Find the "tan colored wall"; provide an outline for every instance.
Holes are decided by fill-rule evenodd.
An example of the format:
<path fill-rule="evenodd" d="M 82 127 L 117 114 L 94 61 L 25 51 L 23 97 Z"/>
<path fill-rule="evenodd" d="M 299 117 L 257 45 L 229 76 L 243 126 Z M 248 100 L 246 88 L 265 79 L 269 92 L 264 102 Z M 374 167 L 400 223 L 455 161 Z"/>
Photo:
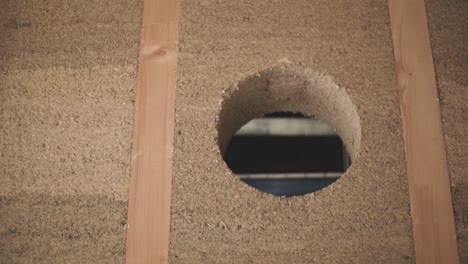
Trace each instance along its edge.
<path fill-rule="evenodd" d="M 414 263 L 414 255 L 400 119 L 398 95 L 386 1 L 326 1 L 322 0 L 274 1 L 182 0 L 177 102 L 176 139 L 172 204 L 171 263 L 309 263 L 315 260 L 319 263 Z M 120 263 L 124 261 L 128 184 L 132 134 L 134 93 L 141 20 L 142 1 L 109 0 L 101 1 L 23 1 L 5 0 L 0 2 L 0 263 Z M 302 197 L 280 198 L 261 193 L 240 182 L 226 167 L 219 154 L 217 120 L 223 97 L 230 97 L 234 85 L 273 67 L 297 70 L 302 79 L 318 75 L 338 86 L 337 91 L 348 96 L 360 118 L 361 142 L 354 164 L 346 176 L 322 192 Z M 464 0 L 430 1 L 427 6 L 445 130 L 460 250 L 463 263 L 468 261 L 467 200 L 467 112 L 468 96 L 467 65 L 468 7 Z M 325 118 L 336 124 L 347 124 L 336 120 L 331 116 Z M 354 129 L 344 126 L 342 137 Z M 295 85 L 300 92 L 308 86 Z M 260 78 L 272 79 L 263 73 Z M 283 100 L 278 106 L 286 107 Z"/>
<path fill-rule="evenodd" d="M 385 1 L 230 1 L 182 1 L 176 117 L 176 143 L 172 203 L 172 218 L 170 258 L 173 263 L 409 263 L 414 262 L 414 254 L 399 106 L 399 99 L 387 5 Z M 219 112 L 227 105 L 229 109 L 220 116 L 220 131 L 227 130 L 227 136 L 250 118 L 270 110 L 303 110 L 310 114 L 317 114 L 336 127 L 348 147 L 361 138 L 353 165 L 346 175 L 323 191 L 301 197 L 281 198 L 262 193 L 246 185 L 230 172 L 219 154 L 217 120 Z M 350 96 L 351 106 L 342 101 L 343 94 Z M 359 123 L 349 114 L 356 108 Z M 233 98 L 234 102 L 219 103 L 224 98 Z M 235 124 L 224 125 L 223 118 Z M 328 86 L 321 78 L 331 80 Z M 270 68 L 275 68 L 278 73 L 272 74 Z M 220 142 L 227 141 L 221 133 Z M 358 135 L 348 138 L 349 133 Z"/>
<path fill-rule="evenodd" d="M 0 5 L 0 263 L 120 263 L 124 262 L 128 185 L 130 166 L 133 114 L 140 33 L 142 2 L 121 0 L 75 1 L 48 0 L 32 1 L 1 0 Z"/>

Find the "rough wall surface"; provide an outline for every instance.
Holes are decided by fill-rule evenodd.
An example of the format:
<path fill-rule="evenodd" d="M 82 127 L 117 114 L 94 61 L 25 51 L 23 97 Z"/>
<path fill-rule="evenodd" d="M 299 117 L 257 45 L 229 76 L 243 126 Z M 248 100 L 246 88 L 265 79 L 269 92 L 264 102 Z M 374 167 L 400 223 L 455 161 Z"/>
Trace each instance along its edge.
<path fill-rule="evenodd" d="M 394 64 L 386 1 L 279 1 L 182 0 L 177 103 L 177 122 L 172 209 L 171 263 L 361 263 L 402 263 L 414 261 L 413 247 Z M 24 1 L 0 0 L 0 263 L 120 263 L 124 260 L 128 183 L 130 168 L 134 92 L 141 21 L 142 1 L 119 0 L 89 1 L 28 0 Z M 314 195 L 285 199 L 262 194 L 239 181 L 225 166 L 218 152 L 216 123 L 223 91 L 262 71 L 278 65 L 290 65 L 306 68 L 331 78 L 349 94 L 361 117 L 362 139 L 359 155 L 349 173 L 329 188 Z M 437 1 L 429 0 L 427 4 L 434 56 L 441 99 L 461 258 L 461 263 L 468 263 L 468 179 L 466 171 L 468 162 L 467 79 L 467 2 L 462 0 Z"/>
<path fill-rule="evenodd" d="M 141 1 L 110 0 L 74 1 L 49 0 L 31 1 L 0 0 L 0 263 L 120 263 L 124 261 L 128 186 L 130 171 L 134 91 L 135 87 L 141 23 Z"/>
<path fill-rule="evenodd" d="M 176 103 L 176 140 L 174 166 L 170 263 L 414 263 L 414 253 L 404 151 L 399 110 L 399 97 L 393 57 L 393 48 L 386 1 L 273 1 L 183 0 L 181 6 L 179 61 Z M 273 81 L 261 72 L 274 67 L 300 67 L 331 79 L 349 95 L 359 114 L 362 137 L 357 157 L 348 173 L 328 188 L 312 195 L 289 198 L 274 197 L 247 186 L 231 173 L 223 161 L 218 148 L 217 119 L 221 108 L 220 101 L 234 90 L 242 90 L 254 75 L 268 84 Z M 256 103 L 239 107 L 239 116 L 265 103 L 260 96 Z"/>
<path fill-rule="evenodd" d="M 441 1 L 431 0 L 427 2 L 427 7 L 435 67 L 439 91 L 444 130 L 449 172 L 452 183 L 452 191 L 459 250 L 462 263 L 468 263 L 468 135 L 468 9 L 468 2 L 463 0 L 457 0 Z"/>

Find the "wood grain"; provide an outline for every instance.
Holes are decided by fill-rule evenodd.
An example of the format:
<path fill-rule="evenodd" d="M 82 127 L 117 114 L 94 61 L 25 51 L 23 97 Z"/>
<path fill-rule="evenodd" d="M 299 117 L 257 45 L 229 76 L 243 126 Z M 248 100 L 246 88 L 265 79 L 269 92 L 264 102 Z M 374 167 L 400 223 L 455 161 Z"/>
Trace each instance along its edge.
<path fill-rule="evenodd" d="M 178 16 L 178 0 L 145 0 L 137 90 L 136 94 L 131 183 L 130 187 L 128 221 L 126 263 L 168 263 L 170 212 L 173 142 L 177 52 Z"/>
<path fill-rule="evenodd" d="M 444 264 L 459 263 L 449 175 L 448 174 L 446 154 L 435 75 L 424 0 L 389 0 L 390 15 L 394 47 L 394 52 L 400 89 L 400 103 L 404 133 L 411 205 L 416 256 L 416 263 L 439 263 Z"/>

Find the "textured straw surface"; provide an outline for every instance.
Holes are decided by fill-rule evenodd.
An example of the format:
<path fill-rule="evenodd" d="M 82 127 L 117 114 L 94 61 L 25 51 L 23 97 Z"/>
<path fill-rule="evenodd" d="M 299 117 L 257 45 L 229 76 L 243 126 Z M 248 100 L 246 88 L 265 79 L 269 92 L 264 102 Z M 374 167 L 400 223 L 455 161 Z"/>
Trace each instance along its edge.
<path fill-rule="evenodd" d="M 336 1 L 314 0 L 280 1 L 182 0 L 178 74 L 176 139 L 172 204 L 170 263 L 413 263 L 414 255 L 397 86 L 387 5 L 386 1 Z M 66 1 L 52 0 L 27 1 L 0 0 L 0 263 L 122 263 L 124 259 L 128 187 L 132 141 L 133 115 L 142 9 L 141 0 Z M 348 173 L 332 186 L 317 194 L 285 199 L 263 194 L 240 182 L 225 166 L 219 153 L 217 120 L 223 98 L 229 98 L 237 85 L 271 68 L 303 69 L 307 76 L 318 76 L 329 80 L 348 96 L 360 118 L 357 126 L 349 125 L 342 132 L 344 137 L 350 127 L 361 128 L 360 144 L 354 164 Z M 428 1 L 427 5 L 435 63 L 439 87 L 453 193 L 461 262 L 468 263 L 468 177 L 466 171 L 468 160 L 468 97 L 467 4 L 465 0 Z M 281 82 L 286 81 L 293 89 L 302 89 L 294 76 L 279 74 Z M 282 101 L 292 96 L 290 91 L 283 93 L 274 78 L 271 87 Z M 259 110 L 260 100 L 248 108 Z"/>
<path fill-rule="evenodd" d="M 386 1 L 266 1 L 222 1 L 182 1 L 180 32 L 179 70 L 176 114 L 177 130 L 172 203 L 172 224 L 170 258 L 173 263 L 409 263 L 414 262 L 414 254 L 405 160 L 399 109 L 399 100 L 393 55 L 393 48 Z M 268 98 L 287 108 L 298 107 L 311 114 L 322 116 L 337 128 L 338 133 L 345 137 L 350 130 L 339 129 L 341 123 L 357 129 L 352 118 L 343 118 L 347 106 L 338 107 L 333 105 L 333 101 L 340 101 L 339 93 L 330 92 L 336 85 L 341 92 L 348 95 L 360 118 L 361 140 L 354 162 L 348 173 L 334 184 L 322 191 L 311 195 L 289 198 L 274 197 L 247 186 L 231 173 L 221 158 L 217 141 L 225 142 L 223 128 L 227 127 L 228 135 L 233 131 L 221 118 L 236 119 L 246 122 L 246 117 L 264 112 L 266 105 L 272 105 L 272 113 L 276 110 Z M 323 82 L 311 80 L 320 89 L 308 84 L 300 85 L 301 75 L 307 79 L 317 75 L 330 80 L 334 85 L 325 86 Z M 296 73 L 268 74 L 270 68 L 296 68 L 305 69 Z M 222 106 L 232 104 L 224 100 L 234 100 L 234 107 L 220 117 L 219 136 L 217 119 Z M 303 105 L 304 92 L 311 99 Z"/>
<path fill-rule="evenodd" d="M 49 0 L 32 1 L 0 0 L 0 263 L 118 263 L 124 261 L 128 184 L 130 172 L 133 114 L 140 33 L 142 3 L 138 1 L 113 0 L 73 1 Z"/>

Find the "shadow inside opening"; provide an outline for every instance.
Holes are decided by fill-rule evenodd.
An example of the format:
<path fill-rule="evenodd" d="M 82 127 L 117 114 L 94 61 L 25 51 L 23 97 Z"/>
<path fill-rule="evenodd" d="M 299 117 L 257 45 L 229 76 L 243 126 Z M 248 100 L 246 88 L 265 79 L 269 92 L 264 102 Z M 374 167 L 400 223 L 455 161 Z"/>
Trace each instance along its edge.
<path fill-rule="evenodd" d="M 279 196 L 294 196 L 303 195 L 323 189 L 337 180 L 347 170 L 351 163 L 350 157 L 340 137 L 325 123 L 315 118 L 306 116 L 300 113 L 282 112 L 276 112 L 252 120 L 240 128 L 231 139 L 224 155 L 224 159 L 229 168 L 244 182 L 261 191 Z"/>

